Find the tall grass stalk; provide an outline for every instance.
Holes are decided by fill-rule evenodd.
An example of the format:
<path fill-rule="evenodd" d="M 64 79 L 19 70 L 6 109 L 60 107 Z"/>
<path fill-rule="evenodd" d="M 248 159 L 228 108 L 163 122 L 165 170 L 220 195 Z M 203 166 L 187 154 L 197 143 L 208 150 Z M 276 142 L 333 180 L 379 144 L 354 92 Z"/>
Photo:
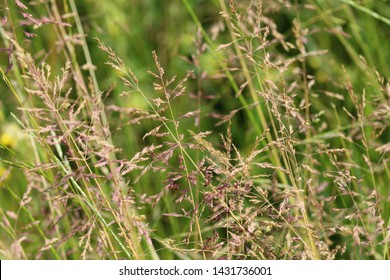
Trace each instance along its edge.
<path fill-rule="evenodd" d="M 0 69 L 3 82 L 0 86 L 0 224 L 1 229 L 0 258 L 22 259 L 389 259 L 390 189 L 389 152 L 390 88 L 388 79 L 389 69 L 384 60 L 389 54 L 386 39 L 389 10 L 351 1 L 249 1 L 221 0 L 198 4 L 192 1 L 137 3 L 116 0 L 97 6 L 87 1 L 53 0 L 30 2 L 5 0 L 1 17 Z M 381 27 L 383 35 L 371 32 Z"/>

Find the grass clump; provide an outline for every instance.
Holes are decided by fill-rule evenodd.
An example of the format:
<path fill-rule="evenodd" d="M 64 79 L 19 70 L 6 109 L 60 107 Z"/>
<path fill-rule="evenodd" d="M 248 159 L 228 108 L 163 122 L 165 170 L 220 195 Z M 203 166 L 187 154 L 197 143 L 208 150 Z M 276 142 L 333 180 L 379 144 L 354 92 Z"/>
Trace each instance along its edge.
<path fill-rule="evenodd" d="M 2 79 L 0 156 L 1 228 L 0 256 L 9 259 L 358 259 L 389 259 L 389 151 L 390 87 L 388 82 L 389 68 L 384 61 L 390 48 L 378 47 L 388 32 L 388 9 L 347 1 L 211 1 L 207 4 L 189 1 L 166 3 L 134 4 L 139 10 L 128 21 L 124 11 L 131 8 L 126 1 L 102 2 L 107 14 L 87 1 L 39 1 L 28 3 L 5 0 L 2 10 Z M 139 15 L 143 9 L 160 26 L 153 27 Z M 109 20 L 114 18 L 117 22 L 116 31 Z M 368 32 L 382 28 L 383 33 Z"/>

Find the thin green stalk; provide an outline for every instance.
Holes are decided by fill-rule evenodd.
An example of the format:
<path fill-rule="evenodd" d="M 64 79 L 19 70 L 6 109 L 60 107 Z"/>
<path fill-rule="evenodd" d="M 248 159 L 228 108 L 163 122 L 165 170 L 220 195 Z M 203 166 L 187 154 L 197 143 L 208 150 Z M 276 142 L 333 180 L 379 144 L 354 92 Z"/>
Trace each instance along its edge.
<path fill-rule="evenodd" d="M 363 6 L 362 6 L 355 2 L 350 0 L 339 0 L 359 10 L 376 19 L 383 22 L 388 25 L 390 26 L 390 19 L 383 16 Z"/>
<path fill-rule="evenodd" d="M 40 223 L 35 223 L 36 221 L 29 210 L 23 205 L 20 205 L 21 209 L 26 213 L 31 222 L 37 230 L 41 236 L 45 241 L 48 240 L 44 232 L 38 225 Z M 6 185 L 7 189 L 11 194 L 16 201 L 20 202 L 21 200 L 21 199 L 13 190 L 7 183 Z M 57 260 L 61 260 L 61 258 L 58 253 L 55 249 L 51 243 L 50 248 L 50 249 L 53 254 Z"/>

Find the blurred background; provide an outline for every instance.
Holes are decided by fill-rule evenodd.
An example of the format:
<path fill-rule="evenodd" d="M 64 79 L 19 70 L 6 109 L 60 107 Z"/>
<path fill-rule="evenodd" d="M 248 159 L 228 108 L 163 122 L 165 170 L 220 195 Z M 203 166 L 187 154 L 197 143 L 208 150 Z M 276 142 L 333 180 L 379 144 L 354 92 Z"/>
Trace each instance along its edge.
<path fill-rule="evenodd" d="M 14 48 L 7 38 L 15 39 L 25 50 L 31 53 L 37 64 L 45 60 L 50 65 L 53 76 L 59 74 L 67 59 L 78 62 L 85 77 L 93 68 L 106 106 L 114 105 L 132 108 L 149 109 L 146 100 L 139 94 L 121 96 L 122 92 L 127 90 L 119 78 L 121 74 L 114 71 L 106 64 L 107 54 L 100 50 L 97 39 L 114 50 L 139 79 L 140 86 L 148 97 L 153 98 L 153 77 L 146 72 L 156 68 L 151 52 L 155 50 L 168 78 L 176 74 L 180 80 L 190 71 L 194 71 L 187 84 L 188 98 L 179 100 L 175 103 L 177 115 L 199 109 L 198 97 L 202 95 L 201 112 L 197 118 L 183 121 L 184 126 L 196 131 L 213 131 L 209 141 L 221 148 L 219 133 L 226 132 L 227 124 L 218 125 L 222 117 L 243 106 L 215 58 L 215 47 L 229 43 L 232 39 L 221 13 L 220 0 L 163 1 L 159 0 L 80 0 L 74 1 L 78 12 L 79 23 L 73 16 L 71 6 L 67 0 L 49 1 L 24 1 L 0 0 L 0 15 L 2 22 L 0 29 L 0 66 L 16 89 L 22 91 L 19 80 L 23 75 L 15 65 Z M 299 21 L 307 52 L 324 51 L 321 55 L 308 56 L 305 60 L 307 73 L 313 81 L 311 88 L 312 96 L 310 109 L 312 116 L 318 116 L 319 120 L 312 123 L 318 131 L 334 131 L 351 123 L 348 114 L 340 109 L 344 107 L 349 111 L 356 112 L 353 102 L 348 98 L 344 88 L 344 66 L 357 93 L 362 93 L 365 87 L 367 101 L 374 100 L 382 89 L 376 84 L 376 72 L 387 81 L 390 76 L 390 6 L 387 0 L 363 0 L 357 1 L 323 0 L 267 0 L 261 2 L 264 15 L 274 29 L 270 31 L 269 39 L 278 41 L 268 46 L 267 50 L 275 61 L 279 58 L 285 60 L 299 56 L 299 50 L 285 47 L 278 39 L 295 44 L 294 19 Z M 26 186 L 30 181 L 21 170 L 32 157 L 31 137 L 26 134 L 18 121 L 21 117 L 20 104 L 3 80 L 0 84 L 0 185 L 6 180 L 18 196 L 23 196 Z M 142 125 L 123 126 L 126 121 L 118 112 L 108 111 L 113 141 L 121 150 L 118 154 L 119 158 L 130 158 L 143 146 L 152 144 L 154 140 L 142 137 L 155 126 L 145 121 Z M 232 121 L 232 137 L 237 149 L 249 154 L 251 145 L 258 134 L 245 111 L 240 109 Z M 164 206 L 139 209 L 149 218 L 151 227 L 167 238 L 175 232 L 169 221 L 160 214 L 165 213 L 167 205 L 174 203 L 173 199 L 168 198 Z M 147 176 L 134 185 L 134 192 L 155 195 L 160 189 L 163 178 Z M 4 192 L 0 198 L 1 210 L 20 213 L 19 204 L 12 201 L 12 194 Z M 59 25 L 65 30 L 74 50 L 72 58 L 64 55 L 65 41 L 58 36 Z M 299 75 L 300 62 L 295 61 L 286 72 L 286 82 L 292 84 Z M 240 11 L 244 16 L 258 1 L 237 1 Z M 46 24 L 31 24 L 31 19 L 55 21 L 50 15 L 61 14 L 62 23 Z M 360 146 L 353 146 L 355 166 L 365 165 Z M 239 68 L 233 49 L 227 49 L 226 62 L 233 68 Z M 390 139 L 389 127 L 385 127 L 378 141 L 382 144 L 388 143 Z M 381 162 L 389 159 L 381 154 L 372 153 L 372 161 Z M 368 115 L 374 113 L 377 107 L 368 101 L 365 111 Z M 242 81 L 242 75 L 237 69 L 231 71 L 237 81 Z M 88 64 L 83 46 L 88 48 L 93 65 Z M 341 140 L 330 138 L 329 144 L 341 147 Z M 162 258 L 174 258 L 171 252 L 162 250 Z M 332 107 L 339 108 L 340 119 L 336 121 Z M 354 172 L 362 178 L 368 175 L 357 167 Z M 390 188 L 383 183 L 382 195 L 387 196 Z M 281 73 L 270 72 L 271 79 L 278 80 Z M 389 217 L 390 209 L 383 207 L 383 217 Z M 202 32 L 206 32 L 214 47 L 210 46 Z M 298 89 L 298 97 L 303 100 L 303 89 Z M 335 235 L 335 242 L 341 244 L 341 236 Z M 367 127 L 367 134 L 374 132 L 373 128 Z M 386 182 L 385 176 L 379 176 L 379 181 Z M 6 234 L 0 233 L 2 240 L 7 240 Z M 37 213 L 44 210 L 37 205 Z M 245 88 L 242 95 L 249 96 Z M 79 22 L 84 33 L 80 34 Z M 16 225 L 22 218 L 14 221 Z"/>

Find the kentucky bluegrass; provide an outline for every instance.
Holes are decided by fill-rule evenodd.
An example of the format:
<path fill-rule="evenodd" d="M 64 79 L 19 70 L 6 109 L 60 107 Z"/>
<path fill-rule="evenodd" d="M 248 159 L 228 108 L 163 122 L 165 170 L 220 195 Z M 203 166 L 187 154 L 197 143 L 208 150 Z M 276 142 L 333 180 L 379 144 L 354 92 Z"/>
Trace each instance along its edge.
<path fill-rule="evenodd" d="M 35 1 L 4 0 L 1 4 L 1 33 L 0 166 L 0 257 L 9 259 L 389 259 L 390 207 L 389 127 L 390 111 L 389 59 L 390 55 L 390 9 L 385 1 L 223 1 L 103 1 L 97 6 L 91 0 Z"/>

